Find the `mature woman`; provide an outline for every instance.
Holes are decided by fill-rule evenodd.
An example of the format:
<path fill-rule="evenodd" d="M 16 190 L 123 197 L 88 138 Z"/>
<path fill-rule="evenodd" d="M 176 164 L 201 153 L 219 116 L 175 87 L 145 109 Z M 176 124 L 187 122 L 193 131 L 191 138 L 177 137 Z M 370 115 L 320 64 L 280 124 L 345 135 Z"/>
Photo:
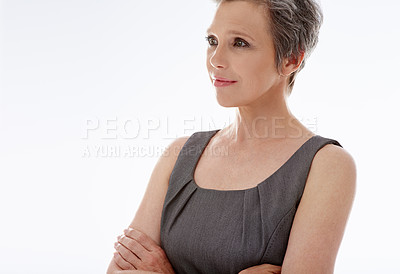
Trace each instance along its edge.
<path fill-rule="evenodd" d="M 215 87 L 217 101 L 222 107 L 236 107 L 236 120 L 226 128 L 199 132 L 177 139 L 170 144 L 155 166 L 143 199 L 130 226 L 115 244 L 116 251 L 107 273 L 137 273 L 142 272 L 175 273 L 333 273 L 335 261 L 355 195 L 356 171 L 354 160 L 338 141 L 314 134 L 294 117 L 287 106 L 287 99 L 291 92 L 298 72 L 304 67 L 305 61 L 317 44 L 322 15 L 320 8 L 313 0 L 223 0 L 217 2 L 217 9 L 207 34 L 207 67 L 211 81 Z"/>

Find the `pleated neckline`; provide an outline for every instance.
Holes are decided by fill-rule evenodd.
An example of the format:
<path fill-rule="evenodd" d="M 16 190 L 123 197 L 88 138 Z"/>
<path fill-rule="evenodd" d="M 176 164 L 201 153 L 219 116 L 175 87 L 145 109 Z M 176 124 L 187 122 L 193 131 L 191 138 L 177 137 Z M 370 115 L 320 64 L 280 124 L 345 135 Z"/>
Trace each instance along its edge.
<path fill-rule="evenodd" d="M 228 190 L 217 189 L 205 188 L 198 186 L 194 179 L 194 174 L 199 161 L 205 149 L 209 143 L 212 138 L 220 129 L 217 129 L 210 135 L 208 140 L 202 148 L 200 152 L 196 157 L 194 166 L 190 172 L 189 178 L 191 183 L 198 189 L 202 191 L 206 191 L 226 193 L 231 192 L 242 192 L 251 191 L 255 190 L 263 185 L 268 183 L 271 179 L 284 170 L 295 157 L 303 147 L 304 147 L 314 139 L 320 136 L 318 135 L 314 135 L 308 139 L 291 155 L 289 159 L 285 162 L 274 172 L 269 176 L 256 185 L 256 186 L 244 189 L 226 189 Z"/>

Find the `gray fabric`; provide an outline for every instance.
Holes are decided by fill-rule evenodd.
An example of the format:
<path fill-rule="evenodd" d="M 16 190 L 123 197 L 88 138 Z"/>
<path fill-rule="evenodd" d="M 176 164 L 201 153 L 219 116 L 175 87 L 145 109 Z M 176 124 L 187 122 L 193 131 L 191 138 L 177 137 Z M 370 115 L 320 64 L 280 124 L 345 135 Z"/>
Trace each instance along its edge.
<path fill-rule="evenodd" d="M 335 140 L 316 135 L 307 140 L 278 170 L 255 187 L 242 190 L 223 190 L 207 189 L 197 186 L 193 179 L 194 170 L 201 155 L 210 140 L 220 129 L 208 131 L 199 131 L 191 135 L 181 150 L 169 180 L 169 184 L 163 207 L 161 219 L 161 245 L 173 267 L 176 273 L 237 273 L 249 267 L 265 263 L 277 265 L 282 265 L 287 246 L 290 231 L 295 214 L 301 198 L 312 161 L 317 151 L 327 144 L 341 145 Z"/>

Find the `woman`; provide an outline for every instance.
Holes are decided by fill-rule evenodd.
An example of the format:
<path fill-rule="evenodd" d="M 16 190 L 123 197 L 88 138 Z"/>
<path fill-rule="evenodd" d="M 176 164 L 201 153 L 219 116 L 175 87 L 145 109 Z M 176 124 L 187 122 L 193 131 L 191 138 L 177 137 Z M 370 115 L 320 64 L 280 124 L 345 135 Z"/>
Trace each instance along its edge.
<path fill-rule="evenodd" d="M 116 251 L 107 273 L 115 273 L 122 269 L 126 273 L 154 272 L 166 273 L 333 273 L 335 261 L 355 195 L 356 167 L 352 157 L 337 141 L 314 134 L 296 119 L 288 108 L 287 99 L 292 90 L 297 73 L 304 67 L 305 61 L 316 45 L 322 16 L 319 6 L 312 0 L 287 0 L 233 1 L 217 1 L 218 6 L 206 38 L 209 44 L 207 52 L 207 68 L 216 92 L 217 103 L 225 107 L 236 107 L 236 120 L 226 128 L 199 132 L 177 139 L 170 144 L 155 166 L 143 199 L 132 223 L 115 245 Z"/>

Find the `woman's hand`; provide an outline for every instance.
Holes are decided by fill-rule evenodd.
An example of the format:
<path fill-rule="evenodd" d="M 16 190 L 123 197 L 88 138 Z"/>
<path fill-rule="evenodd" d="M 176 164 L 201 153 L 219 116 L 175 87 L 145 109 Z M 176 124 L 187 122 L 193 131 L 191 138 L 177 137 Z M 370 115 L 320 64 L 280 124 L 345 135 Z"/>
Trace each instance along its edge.
<path fill-rule="evenodd" d="M 268 264 L 261 264 L 263 265 L 259 265 L 248 268 L 241 271 L 237 274 L 255 274 L 259 273 L 266 274 L 280 274 L 281 272 L 281 266 L 279 266 Z"/>
<path fill-rule="evenodd" d="M 124 270 L 140 270 L 161 273 L 174 273 L 173 268 L 168 259 L 163 249 L 146 234 L 136 229 L 129 228 L 124 230 L 124 235 L 118 236 L 118 242 L 116 242 L 114 246 L 117 252 L 114 253 L 114 259 L 117 265 Z"/>

